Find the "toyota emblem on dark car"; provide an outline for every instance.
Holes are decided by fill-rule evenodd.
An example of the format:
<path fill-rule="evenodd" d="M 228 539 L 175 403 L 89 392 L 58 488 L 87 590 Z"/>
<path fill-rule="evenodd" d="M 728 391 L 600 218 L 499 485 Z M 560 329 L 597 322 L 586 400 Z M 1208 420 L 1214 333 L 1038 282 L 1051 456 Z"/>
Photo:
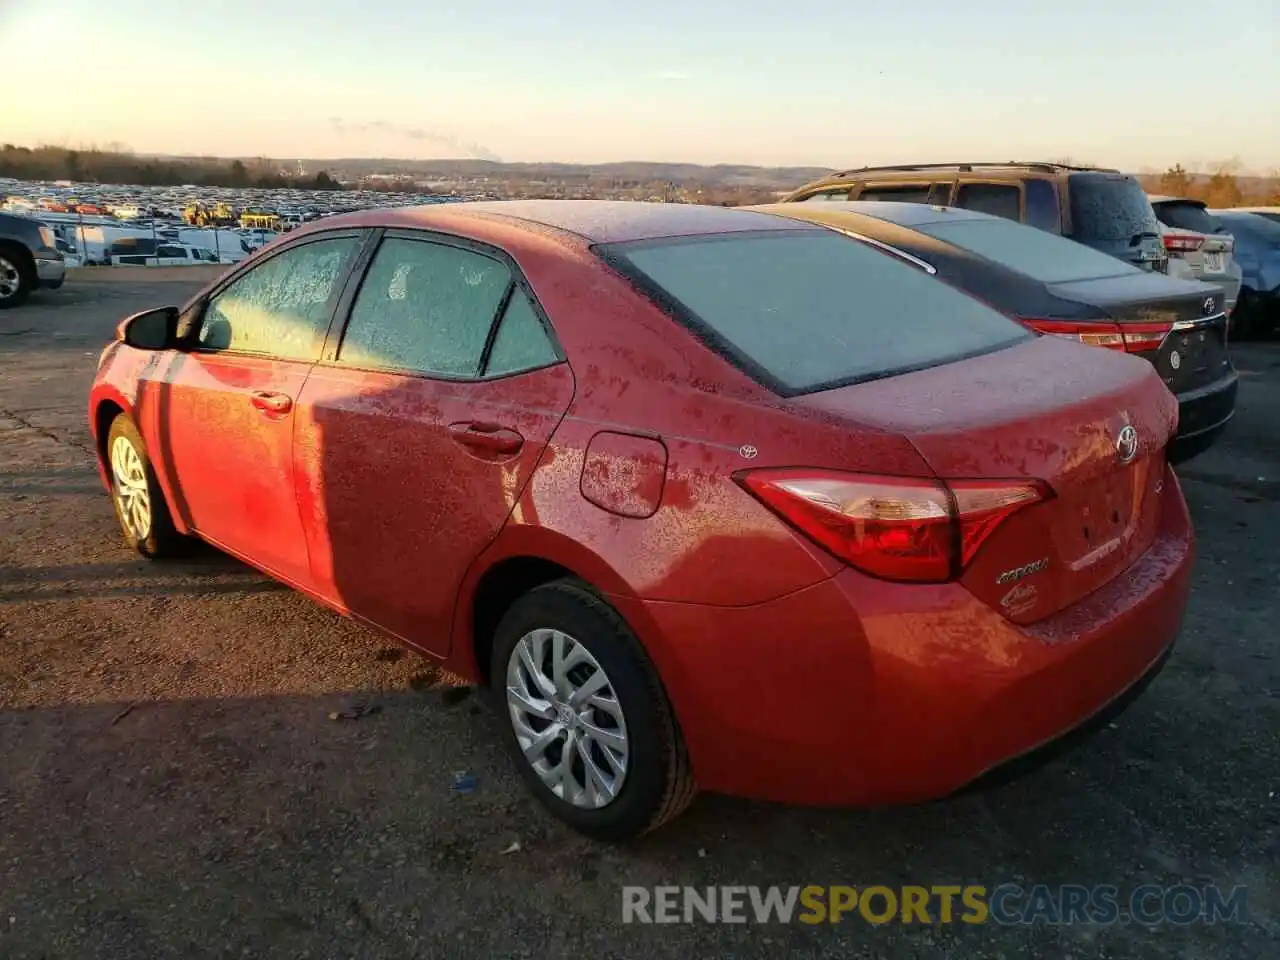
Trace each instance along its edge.
<path fill-rule="evenodd" d="M 1206 297 L 1203 303 L 1203 308 L 1205 315 L 1209 315 L 1213 314 L 1215 310 L 1216 302 L 1213 297 Z"/>

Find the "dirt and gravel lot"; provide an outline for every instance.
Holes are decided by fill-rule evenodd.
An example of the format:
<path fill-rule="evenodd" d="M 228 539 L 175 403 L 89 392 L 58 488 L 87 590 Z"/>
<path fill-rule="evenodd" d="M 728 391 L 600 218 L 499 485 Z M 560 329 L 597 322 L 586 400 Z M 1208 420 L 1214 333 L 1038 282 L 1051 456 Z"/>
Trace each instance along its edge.
<path fill-rule="evenodd" d="M 1183 636 L 1167 670 L 1112 730 L 1023 780 L 990 792 L 910 809 L 875 811 L 798 810 L 705 796 L 673 826 L 626 848 L 594 846 L 557 825 L 529 800 L 500 750 L 493 722 L 465 690 L 449 686 L 428 664 L 210 550 L 182 563 L 150 565 L 124 549 L 91 462 L 84 407 L 98 352 L 119 318 L 138 308 L 185 299 L 191 284 L 72 283 L 0 316 L 0 958 L 587 956 L 1087 957 L 1228 959 L 1277 956 L 1280 927 L 1280 343 L 1242 345 L 1240 411 L 1230 437 L 1181 472 L 1201 540 L 1195 586 Z M 622 925 L 620 887 L 626 885 L 1006 883 L 1247 885 L 1248 922 L 1236 924 L 1065 926 L 868 925 L 857 918 L 827 926 Z M 360 705 L 378 709 L 355 721 L 330 720 L 330 714 Z M 470 793 L 453 789 L 461 770 L 476 778 Z"/>

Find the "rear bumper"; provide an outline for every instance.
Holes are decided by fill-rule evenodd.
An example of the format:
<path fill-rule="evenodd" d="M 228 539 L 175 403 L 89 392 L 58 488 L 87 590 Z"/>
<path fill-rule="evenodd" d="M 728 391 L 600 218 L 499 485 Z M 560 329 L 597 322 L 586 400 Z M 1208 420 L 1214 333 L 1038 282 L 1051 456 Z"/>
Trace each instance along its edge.
<path fill-rule="evenodd" d="M 1182 463 L 1211 446 L 1226 428 L 1234 415 L 1238 388 L 1238 376 L 1233 369 L 1228 375 L 1211 384 L 1178 395 L 1179 409 L 1179 431 L 1169 447 L 1168 460 L 1172 464 Z"/>
<path fill-rule="evenodd" d="M 892 585 L 851 571 L 770 603 L 744 608 L 723 608 L 611 598 L 639 633 L 655 661 L 677 712 L 698 782 L 706 790 L 792 803 L 850 805 L 921 801 L 947 795 L 1076 728 L 1135 686 L 1167 652 L 1181 628 L 1194 549 L 1186 506 L 1173 472 L 1168 470 L 1160 536 L 1127 572 L 1070 608 L 1030 627 L 1018 627 L 957 585 Z"/>

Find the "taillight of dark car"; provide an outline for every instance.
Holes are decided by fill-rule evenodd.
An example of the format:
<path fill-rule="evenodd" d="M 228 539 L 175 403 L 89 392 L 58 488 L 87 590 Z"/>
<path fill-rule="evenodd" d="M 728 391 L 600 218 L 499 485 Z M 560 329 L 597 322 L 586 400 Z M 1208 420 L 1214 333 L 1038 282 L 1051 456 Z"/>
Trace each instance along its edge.
<path fill-rule="evenodd" d="M 1143 353 L 1158 349 L 1172 328 L 1172 324 L 1159 322 L 1122 324 L 1106 321 L 1066 321 L 1031 318 L 1021 318 L 1021 322 L 1033 330 L 1044 335 L 1055 336 L 1087 344 L 1130 353 Z"/>
<path fill-rule="evenodd" d="M 1010 516 L 1053 495 L 1047 486 L 1036 480 L 965 480 L 949 481 L 857 474 L 811 468 L 768 468 L 737 473 L 736 481 L 782 519 L 842 561 L 867 574 L 896 582 L 940 583 L 958 576 L 990 535 Z"/>

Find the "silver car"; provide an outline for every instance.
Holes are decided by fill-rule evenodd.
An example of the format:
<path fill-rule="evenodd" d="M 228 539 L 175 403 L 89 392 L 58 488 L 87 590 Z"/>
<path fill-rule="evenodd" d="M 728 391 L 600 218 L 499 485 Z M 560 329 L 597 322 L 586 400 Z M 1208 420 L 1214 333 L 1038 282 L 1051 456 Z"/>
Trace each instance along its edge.
<path fill-rule="evenodd" d="M 1167 196 L 1149 195 L 1150 202 L 1160 223 L 1163 241 L 1170 258 L 1169 274 L 1222 285 L 1226 295 L 1226 310 L 1229 314 L 1237 301 L 1242 280 L 1242 271 L 1234 259 L 1234 239 L 1223 224 L 1206 211 L 1206 204 L 1195 200 Z"/>

